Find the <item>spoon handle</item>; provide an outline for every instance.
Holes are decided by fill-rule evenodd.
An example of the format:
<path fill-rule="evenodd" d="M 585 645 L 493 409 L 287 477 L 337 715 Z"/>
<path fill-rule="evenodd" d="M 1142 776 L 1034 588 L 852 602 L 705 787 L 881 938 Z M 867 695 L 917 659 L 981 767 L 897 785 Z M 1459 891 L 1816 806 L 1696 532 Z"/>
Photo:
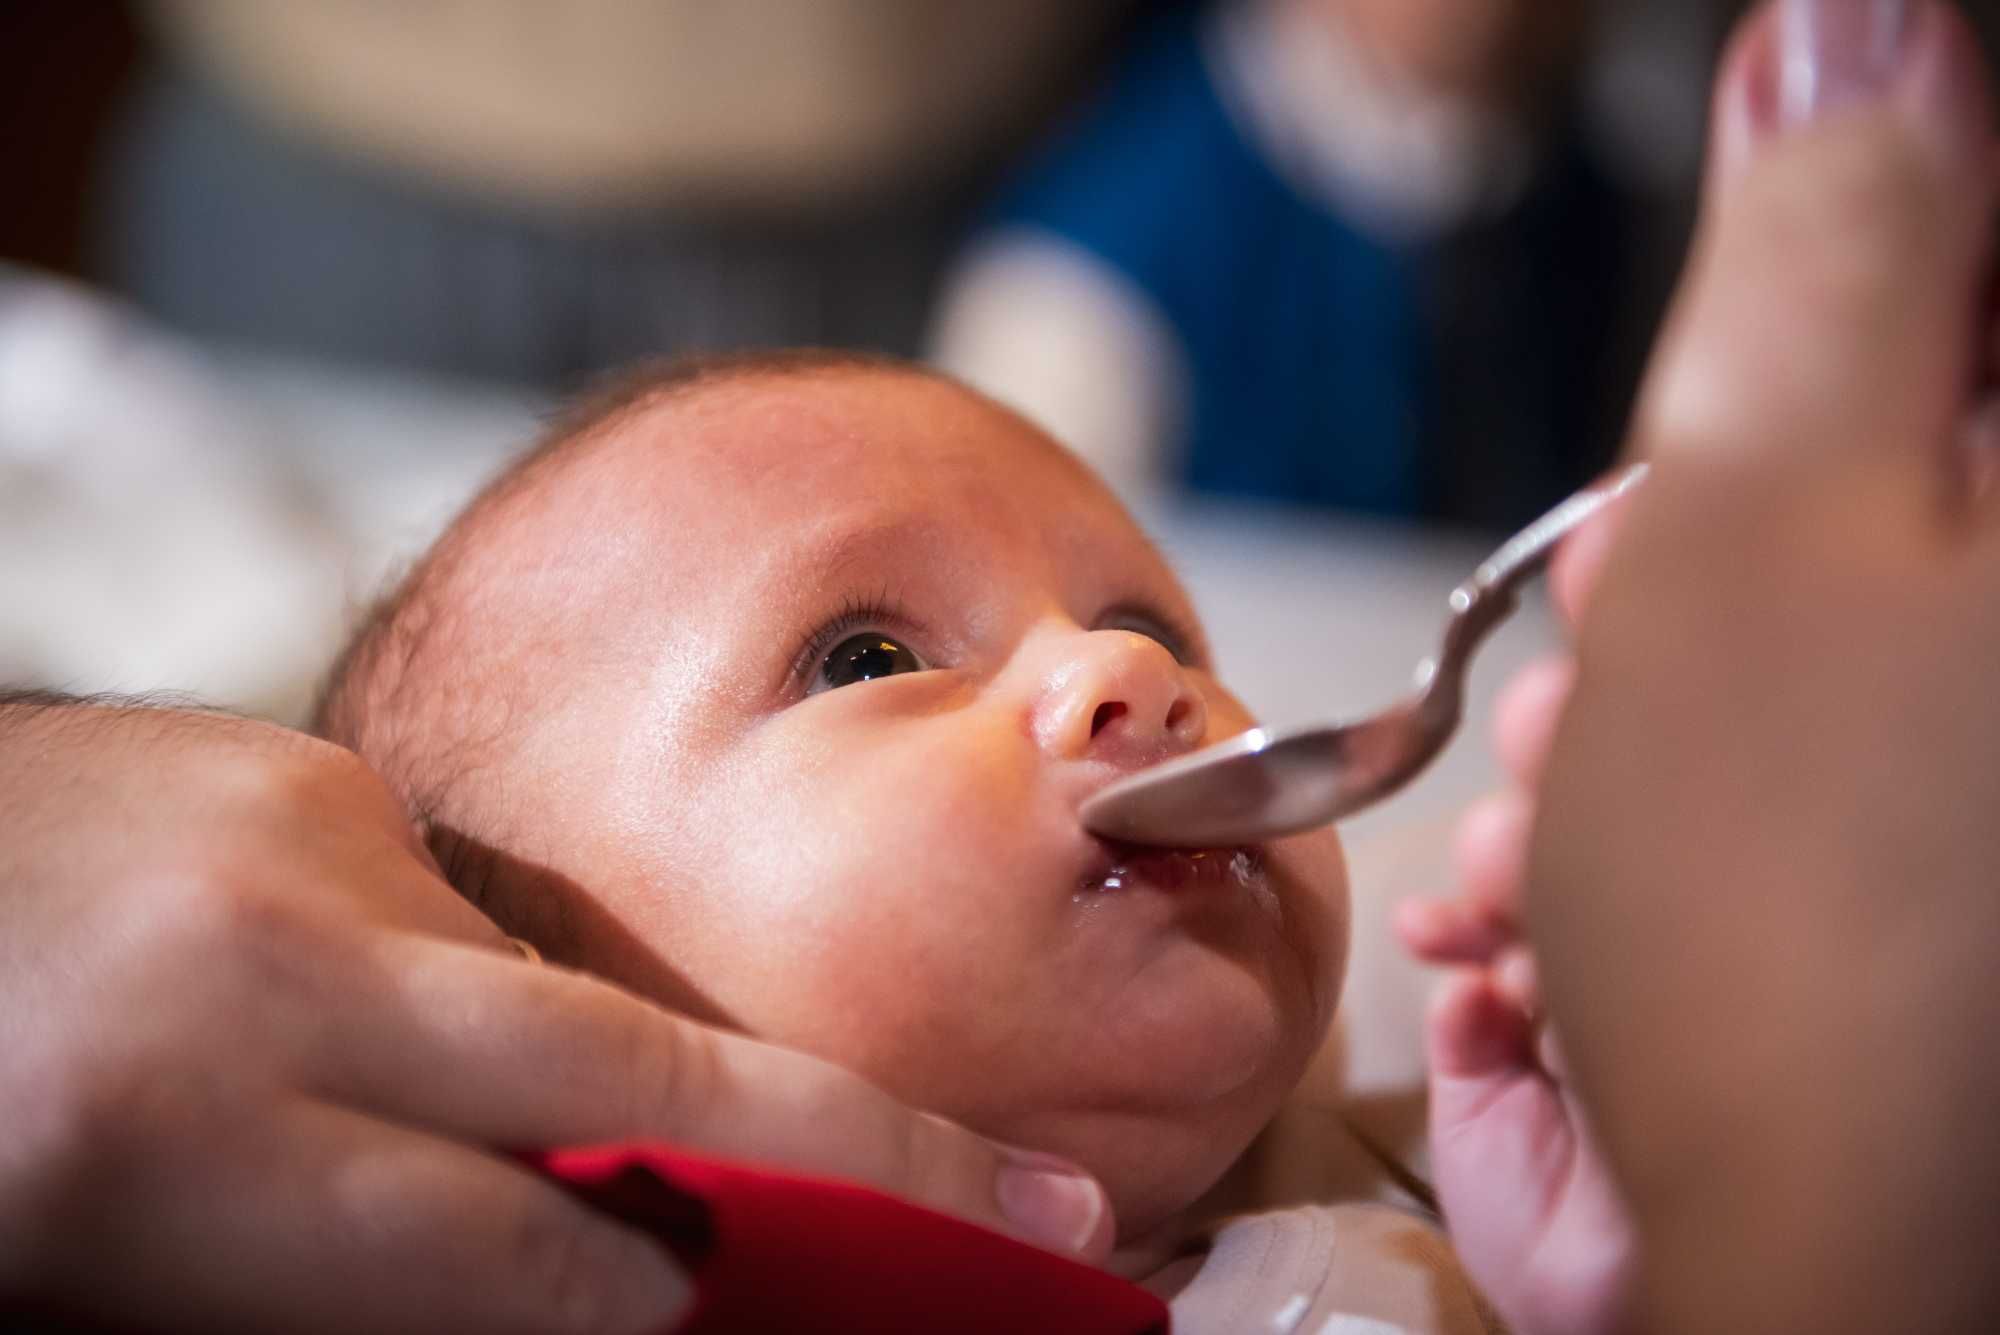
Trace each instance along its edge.
<path fill-rule="evenodd" d="M 1451 614 L 1439 655 L 1419 668 L 1419 687 L 1444 691 L 1448 698 L 1439 702 L 1454 709 L 1463 670 L 1483 639 L 1514 610 L 1519 587 L 1546 567 L 1559 543 L 1603 508 L 1641 483 L 1649 473 L 1648 463 L 1631 464 L 1608 483 L 1573 494 L 1502 545 L 1449 595 Z"/>
<path fill-rule="evenodd" d="M 1465 587 L 1481 592 L 1510 592 L 1545 567 L 1560 541 L 1610 503 L 1644 481 L 1650 466 L 1644 462 L 1632 465 L 1603 486 L 1582 490 L 1565 500 L 1503 544 L 1475 572 Z"/>

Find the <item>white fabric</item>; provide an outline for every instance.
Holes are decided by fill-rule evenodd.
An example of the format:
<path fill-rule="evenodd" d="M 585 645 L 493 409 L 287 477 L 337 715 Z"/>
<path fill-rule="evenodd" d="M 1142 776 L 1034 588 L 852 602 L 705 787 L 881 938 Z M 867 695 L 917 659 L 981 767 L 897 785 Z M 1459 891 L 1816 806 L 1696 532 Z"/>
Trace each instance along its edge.
<path fill-rule="evenodd" d="M 290 722 L 299 720 L 356 611 L 372 599 L 393 567 L 417 553 L 480 482 L 533 436 L 536 417 L 512 396 L 459 394 L 393 377 L 286 371 L 277 363 L 215 357 L 79 287 L 0 265 L 0 684 L 83 691 L 176 692 Z"/>
<path fill-rule="evenodd" d="M 1199 1270 L 1170 1304 L 1176 1335 L 1486 1335 L 1496 1329 L 1441 1234 L 1422 1220 L 1390 1207 L 1351 1204 L 1310 1206 L 1244 1217 L 1220 1227 Z"/>
<path fill-rule="evenodd" d="M 263 449 L 266 426 L 216 390 L 197 364 L 81 290 L 0 269 L 0 683 L 45 685 L 75 690 L 177 690 L 243 705 L 291 711 L 334 648 L 340 626 L 325 613 L 340 603 L 342 571 L 337 536 L 283 458 Z"/>
<path fill-rule="evenodd" d="M 1164 442 L 1175 439 L 1185 377 L 1179 344 L 1169 324 L 1142 290 L 1082 247 L 1037 229 L 1015 228 L 989 236 L 962 261 L 942 300 L 930 344 L 936 365 L 1013 408 L 1076 451 L 1127 500 L 1142 497 L 1161 487 L 1169 471 L 1163 458 Z"/>

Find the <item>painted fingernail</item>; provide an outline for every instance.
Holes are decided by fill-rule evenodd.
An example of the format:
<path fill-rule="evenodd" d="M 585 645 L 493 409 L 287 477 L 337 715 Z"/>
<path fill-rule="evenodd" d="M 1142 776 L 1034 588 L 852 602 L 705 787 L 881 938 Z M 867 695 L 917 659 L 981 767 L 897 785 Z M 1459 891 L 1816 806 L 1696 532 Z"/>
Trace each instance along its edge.
<path fill-rule="evenodd" d="M 996 1186 L 997 1201 L 1003 1214 L 1023 1235 L 1047 1247 L 1069 1254 L 1081 1253 L 1093 1240 L 1109 1208 L 1104 1192 L 1094 1180 L 1057 1158 L 1016 1152 L 1001 1169 Z"/>
<path fill-rule="evenodd" d="M 1915 0 L 1780 0 L 1778 23 L 1778 114 L 1783 125 L 1799 126 L 1840 108 L 1879 98 L 1887 93 L 1902 70 L 1914 26 Z"/>

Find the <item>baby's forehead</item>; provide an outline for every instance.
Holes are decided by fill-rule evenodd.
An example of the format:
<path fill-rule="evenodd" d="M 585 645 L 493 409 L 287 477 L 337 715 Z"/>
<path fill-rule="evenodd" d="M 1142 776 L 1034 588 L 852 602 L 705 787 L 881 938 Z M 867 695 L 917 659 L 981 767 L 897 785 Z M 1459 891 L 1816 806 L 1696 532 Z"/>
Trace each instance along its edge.
<path fill-rule="evenodd" d="M 686 387 L 642 401 L 582 435 L 571 454 L 521 498 L 554 545 L 606 530 L 655 546 L 664 559 L 691 546 L 696 557 L 711 560 L 717 546 L 740 552 L 801 532 L 891 524 L 916 515 L 966 527 L 968 540 L 997 528 L 1045 529 L 1056 523 L 1112 540 L 1144 542 L 1121 507 L 1077 459 L 1023 419 L 948 380 L 912 370 L 844 369 L 799 374 L 745 375 L 717 384 Z"/>
<path fill-rule="evenodd" d="M 746 374 L 715 385 L 695 385 L 640 403 L 609 426 L 598 448 L 601 466 L 638 492 L 691 508 L 746 501 L 817 510 L 848 496 L 911 488 L 937 492 L 956 486 L 1014 480 L 1013 490 L 1095 492 L 1095 481 L 1072 457 L 1021 418 L 949 381 L 909 369 L 843 368 L 806 373 Z"/>
<path fill-rule="evenodd" d="M 868 368 L 741 376 L 652 396 L 611 415 L 551 454 L 540 476 L 521 476 L 497 557 L 516 572 L 558 571 L 554 597 L 632 616 L 671 602 L 679 612 L 714 607 L 748 591 L 950 566 L 1014 588 L 1040 582 L 1053 590 L 1102 579 L 1153 592 L 1160 601 L 1182 601 L 1172 577 L 1124 509 L 1079 461 L 1017 415 L 943 378 L 912 370 Z"/>

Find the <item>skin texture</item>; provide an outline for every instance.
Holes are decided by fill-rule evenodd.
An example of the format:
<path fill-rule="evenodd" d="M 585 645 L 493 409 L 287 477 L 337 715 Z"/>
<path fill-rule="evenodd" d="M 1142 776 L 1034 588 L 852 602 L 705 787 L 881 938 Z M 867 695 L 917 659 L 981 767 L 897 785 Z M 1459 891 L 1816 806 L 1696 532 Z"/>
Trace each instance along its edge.
<path fill-rule="evenodd" d="M 506 959 L 497 930 L 442 884 L 389 791 L 350 754 L 268 725 L 186 711 L 0 702 L 0 803 L 11 835 L 0 850 L 0 978 L 8 1036 L 0 1051 L 0 1307 L 43 1313 L 64 1328 L 371 1331 L 427 1325 L 503 1330 L 647 1329 L 686 1307 L 690 1290 L 650 1244 L 479 1150 L 511 1136 L 590 1134 L 608 1120 L 508 1077 L 520 1058 L 483 1026 L 406 1009 L 413 975 L 439 999 L 461 988 L 491 988 L 493 1013 L 545 1011 L 556 999 L 546 983 Z M 574 993 L 570 1038 L 661 1029 L 634 1001 Z M 470 1106 L 453 1093 L 484 1086 L 497 1102 Z M 661 1119 L 659 1108 L 628 1112 L 632 1123 Z"/>
<path fill-rule="evenodd" d="M 1649 488 L 1574 538 L 1555 571 L 1560 605 L 1581 628 L 1580 657 L 1529 668 L 1500 701 L 1498 746 L 1516 785 L 1466 818 L 1456 898 L 1404 907 L 1400 933 L 1420 957 L 1461 966 L 1440 994 L 1431 1029 L 1439 1187 L 1466 1260 L 1511 1319 L 1529 1329 L 1930 1330 L 1986 1329 L 1996 1316 L 1989 1247 L 2000 1205 L 1988 1130 L 1996 1106 L 1986 962 L 1995 933 L 1990 822 L 1996 736 L 1981 668 L 2000 646 L 1986 611 L 2000 604 L 1991 561 L 1992 339 L 1984 294 L 1995 177 L 1986 86 L 1973 45 L 1953 14 L 1918 5 L 1902 63 L 1824 107 L 1778 115 L 1783 24 L 1766 8 L 1740 32 L 1718 90 L 1708 210 L 1694 270 L 1650 380 L 1635 437 L 1657 468 Z"/>
<path fill-rule="evenodd" d="M 1263 850 L 1255 887 L 1170 885 L 1140 869 L 1113 892 L 1085 888 L 1117 859 L 1076 821 L 1081 799 L 1117 776 L 1250 727 L 1249 714 L 1216 680 L 1187 598 L 1130 518 L 1080 464 L 1017 417 L 948 382 L 909 370 L 847 366 L 723 377 L 638 400 L 461 525 L 422 599 L 441 631 L 408 670 L 477 681 L 476 727 L 443 736 L 418 684 L 358 708 L 357 735 L 398 738 L 404 784 L 426 789 L 437 842 L 483 849 L 495 868 L 488 900 L 554 958 L 603 973 L 676 1009 L 839 1063 L 912 1105 L 1085 1166 L 1108 1188 L 1125 1244 L 1143 1253 L 1244 1149 L 1294 1083 L 1327 1028 L 1343 968 L 1347 908 L 1338 845 L 1325 833 Z M 823 690 L 827 651 L 863 631 L 907 647 L 926 669 Z M 477 776 L 470 783 L 425 774 L 424 755 Z"/>

